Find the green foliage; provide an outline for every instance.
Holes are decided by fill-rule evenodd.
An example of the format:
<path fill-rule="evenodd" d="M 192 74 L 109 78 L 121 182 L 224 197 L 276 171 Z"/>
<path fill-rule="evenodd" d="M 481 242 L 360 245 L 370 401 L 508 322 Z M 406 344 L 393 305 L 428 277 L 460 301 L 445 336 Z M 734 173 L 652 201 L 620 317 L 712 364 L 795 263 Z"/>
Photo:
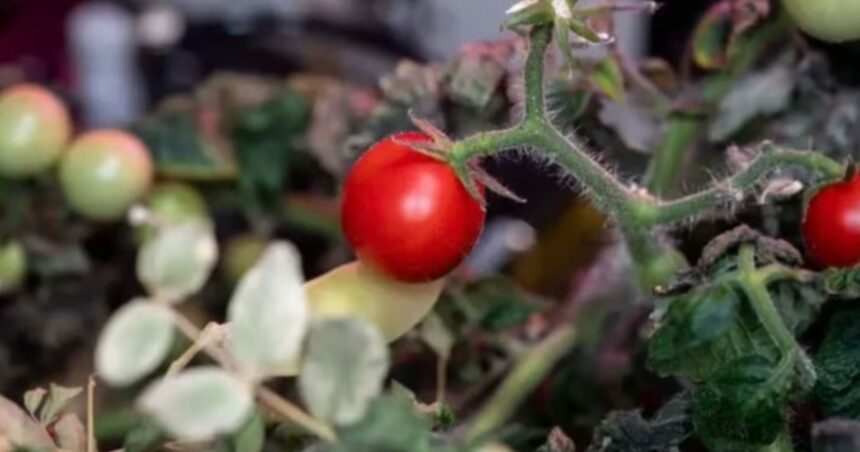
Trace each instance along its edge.
<path fill-rule="evenodd" d="M 681 393 L 667 403 L 649 420 L 644 419 L 640 411 L 619 411 L 613 412 L 596 428 L 591 444 L 585 452 L 648 452 L 669 450 L 680 445 L 690 434 L 692 429 L 691 414 L 691 397 L 689 393 Z"/>
<path fill-rule="evenodd" d="M 860 298 L 860 267 L 853 267 L 851 268 L 832 268 L 827 270 L 820 275 L 820 278 L 823 289 L 827 294 L 840 298 L 851 299 Z"/>
<path fill-rule="evenodd" d="M 777 354 L 776 348 L 753 314 L 740 290 L 732 284 L 724 283 L 705 287 L 677 297 L 671 303 L 660 327 L 651 338 L 649 345 L 648 364 L 651 369 L 663 375 L 681 375 L 697 380 L 707 379 L 722 368 L 745 354 L 756 353 L 775 358 Z"/>
<path fill-rule="evenodd" d="M 787 414 L 786 405 L 791 395 L 792 359 L 777 363 L 769 357 L 755 354 L 743 357 L 723 368 L 695 391 L 693 406 L 693 422 L 696 434 L 714 451 L 739 452 L 756 449 L 771 444 L 785 428 Z"/>
<path fill-rule="evenodd" d="M 860 309 L 852 309 L 836 313 L 828 324 L 826 336 L 814 359 L 818 375 L 815 394 L 827 415 L 831 416 L 860 419 Z"/>
<path fill-rule="evenodd" d="M 339 431 L 339 443 L 323 450 L 328 452 L 442 452 L 432 447 L 430 435 L 431 424 L 427 418 L 418 414 L 411 402 L 401 397 L 389 397 L 377 398 L 370 407 L 366 416 L 358 422 Z"/>
<path fill-rule="evenodd" d="M 161 447 L 167 440 L 166 434 L 151 420 L 145 418 L 141 421 L 126 434 L 123 444 L 123 450 L 126 452 L 155 452 L 161 449 Z"/>

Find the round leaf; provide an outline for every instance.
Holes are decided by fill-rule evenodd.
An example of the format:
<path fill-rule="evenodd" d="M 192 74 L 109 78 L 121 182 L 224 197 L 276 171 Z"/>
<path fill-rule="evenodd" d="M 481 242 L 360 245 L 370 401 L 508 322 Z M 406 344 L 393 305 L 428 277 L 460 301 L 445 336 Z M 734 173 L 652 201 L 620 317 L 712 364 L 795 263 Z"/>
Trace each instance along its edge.
<path fill-rule="evenodd" d="M 110 384 L 118 386 L 128 385 L 135 382 L 156 368 L 162 361 L 168 352 L 172 343 L 174 331 L 170 312 L 163 307 L 141 299 L 136 299 L 119 309 L 111 318 L 101 333 L 96 350 L 96 368 L 101 378 Z"/>
<path fill-rule="evenodd" d="M 234 356 L 252 375 L 260 377 L 272 371 L 290 365 L 298 352 L 305 333 L 308 320 L 308 309 L 304 291 L 299 254 L 292 244 L 285 242 L 278 242 L 269 246 L 259 261 L 240 281 L 233 295 L 228 311 L 230 326 L 230 348 Z"/>
<path fill-rule="evenodd" d="M 180 224 L 165 226 L 153 239 L 146 242 L 139 251 L 137 265 L 138 276 L 151 295 L 173 302 L 180 302 L 200 290 L 207 280 L 216 262 L 218 253 L 217 245 L 211 225 L 204 221 L 188 221 Z"/>
<path fill-rule="evenodd" d="M 251 388 L 241 382 L 220 368 L 207 366 L 191 369 L 176 376 L 158 381 L 149 387 L 139 399 L 139 407 L 153 418 L 168 433 L 180 440 L 197 441 L 210 439 L 216 435 L 233 433 L 239 429 L 252 412 L 253 400 Z"/>
<path fill-rule="evenodd" d="M 364 322 L 353 318 L 324 319 L 310 329 L 307 345 L 307 352 L 298 381 L 301 395 L 312 414 L 321 419 L 339 425 L 347 425 L 358 421 L 365 413 L 373 399 L 380 393 L 389 362 L 388 352 L 384 339 L 376 329 Z"/>

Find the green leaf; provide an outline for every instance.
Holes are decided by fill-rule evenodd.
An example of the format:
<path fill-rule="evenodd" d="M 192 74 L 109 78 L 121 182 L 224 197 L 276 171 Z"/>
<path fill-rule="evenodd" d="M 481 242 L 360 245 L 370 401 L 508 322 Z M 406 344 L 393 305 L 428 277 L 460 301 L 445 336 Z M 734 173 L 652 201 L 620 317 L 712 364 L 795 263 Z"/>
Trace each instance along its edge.
<path fill-rule="evenodd" d="M 96 370 L 101 378 L 113 386 L 125 386 L 135 382 L 158 367 L 170 350 L 174 335 L 174 329 L 171 313 L 163 307 L 142 299 L 135 299 L 118 310 L 110 319 L 100 334 L 95 353 Z"/>
<path fill-rule="evenodd" d="M 851 299 L 860 298 L 860 267 L 853 267 L 849 268 L 831 268 L 826 270 L 820 274 L 820 278 L 823 288 L 826 293 L 835 297 L 846 299 Z"/>
<path fill-rule="evenodd" d="M 860 419 L 860 308 L 837 312 L 827 325 L 825 338 L 814 358 L 814 363 L 819 374 L 815 389 L 815 394 L 827 415 L 855 419 Z"/>
<path fill-rule="evenodd" d="M 739 359 L 720 371 L 696 390 L 693 405 L 693 423 L 696 434 L 714 451 L 738 452 L 756 449 L 773 443 L 786 428 L 788 404 L 791 396 L 792 358 L 778 363 L 770 358 L 762 355 L 749 355 Z"/>
<path fill-rule="evenodd" d="M 40 387 L 26 391 L 23 398 L 24 400 L 24 406 L 33 418 L 38 418 L 38 411 L 47 395 L 47 390 Z"/>
<path fill-rule="evenodd" d="M 160 451 L 163 445 L 167 439 L 163 431 L 153 420 L 146 418 L 128 432 L 124 438 L 123 447 L 124 452 L 153 452 Z"/>
<path fill-rule="evenodd" d="M 660 327 L 653 335 L 649 344 L 648 367 L 662 375 L 675 375 L 686 376 L 695 380 L 704 380 L 728 364 L 745 354 L 756 353 L 776 358 L 778 352 L 767 332 L 763 329 L 745 301 L 744 295 L 729 283 L 704 287 L 677 297 L 671 302 Z"/>
<path fill-rule="evenodd" d="M 680 445 L 690 434 L 692 430 L 691 413 L 691 398 L 689 393 L 682 393 L 672 399 L 657 412 L 651 420 L 643 419 L 640 411 L 616 411 L 611 413 L 595 430 L 591 444 L 586 452 L 641 452 L 669 450 Z"/>
<path fill-rule="evenodd" d="M 149 386 L 140 397 L 138 404 L 141 410 L 154 418 L 158 425 L 170 434 L 180 440 L 199 441 L 210 439 L 219 434 L 230 434 L 236 432 L 244 423 L 252 412 L 253 400 L 251 388 L 222 369 L 215 367 L 198 367 L 186 371 L 175 376 L 163 379 Z"/>
<path fill-rule="evenodd" d="M 425 417 L 416 413 L 412 403 L 401 398 L 391 397 L 382 397 L 375 400 L 364 417 L 358 422 L 338 432 L 338 444 L 325 450 L 329 452 L 428 452 L 432 450 L 430 443 L 430 423 Z"/>
<path fill-rule="evenodd" d="M 177 224 L 164 226 L 153 239 L 146 241 L 138 253 L 137 266 L 138 277 L 153 297 L 176 303 L 181 302 L 201 289 L 208 279 L 217 260 L 218 249 L 211 223 L 205 221 L 190 221 Z"/>
<path fill-rule="evenodd" d="M 147 146 L 153 156 L 158 172 L 165 176 L 184 179 L 205 180 L 233 179 L 237 173 L 237 167 L 231 156 L 222 146 L 204 138 L 190 112 L 170 111 L 147 118 L 133 125 L 131 129 Z"/>
<path fill-rule="evenodd" d="M 338 425 L 348 425 L 361 419 L 373 399 L 380 394 L 389 363 L 388 349 L 381 333 L 366 323 L 354 318 L 333 318 L 318 322 L 310 330 L 307 341 L 307 351 L 298 380 L 301 395 L 312 414 L 325 421 Z"/>
<path fill-rule="evenodd" d="M 289 366 L 294 362 L 307 328 L 308 318 L 308 303 L 305 296 L 299 253 L 289 242 L 273 242 L 266 250 L 256 265 L 242 277 L 232 297 L 228 310 L 231 334 L 229 343 L 231 351 L 245 371 L 254 378 L 263 377 Z"/>
<path fill-rule="evenodd" d="M 263 418 L 259 412 L 255 411 L 252 415 L 232 438 L 230 442 L 232 447 L 232 451 L 239 452 L 262 452 L 265 441 L 265 424 Z"/>
<path fill-rule="evenodd" d="M 590 80 L 596 89 L 615 102 L 624 102 L 626 97 L 625 92 L 625 83 L 624 74 L 620 64 L 614 56 L 603 59 L 594 67 L 590 76 Z"/>
<path fill-rule="evenodd" d="M 291 90 L 284 90 L 273 98 L 261 104 L 239 110 L 232 119 L 231 136 L 235 144 L 236 155 L 240 168 L 240 187 L 251 199 L 264 205 L 279 200 L 284 187 L 289 165 L 294 158 L 293 140 L 307 125 L 310 115 L 310 107 L 307 100 L 301 95 Z"/>

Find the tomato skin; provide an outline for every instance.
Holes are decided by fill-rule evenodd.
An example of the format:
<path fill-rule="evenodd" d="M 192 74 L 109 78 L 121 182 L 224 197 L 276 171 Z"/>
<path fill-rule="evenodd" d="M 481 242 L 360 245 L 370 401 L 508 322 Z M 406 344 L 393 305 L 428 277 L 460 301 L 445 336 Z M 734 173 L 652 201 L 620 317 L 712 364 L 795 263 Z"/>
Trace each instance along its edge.
<path fill-rule="evenodd" d="M 60 172 L 60 181 L 67 200 L 73 209 L 88 218 L 101 221 L 114 220 L 121 218 L 132 204 L 142 197 L 151 185 L 154 174 L 154 167 L 151 156 L 143 143 L 133 136 L 121 130 L 99 130 L 82 135 L 72 144 L 61 163 Z"/>
<path fill-rule="evenodd" d="M 817 264 L 827 267 L 849 267 L 860 263 L 860 173 L 849 180 L 825 186 L 810 198 L 805 215 L 802 230 L 808 252 Z"/>
<path fill-rule="evenodd" d="M 789 14 L 800 28 L 809 34 L 824 41 L 839 42 L 860 39 L 860 3 L 855 0 L 783 0 L 784 5 Z"/>
<path fill-rule="evenodd" d="M 16 178 L 29 177 L 44 171 L 52 165 L 60 156 L 69 139 L 72 127 L 68 111 L 62 101 L 49 91 L 39 86 L 30 84 L 19 84 L 5 91 L 0 98 L 0 175 Z"/>
<path fill-rule="evenodd" d="M 405 282 L 418 282 L 438 279 L 452 271 L 473 247 L 483 228 L 485 213 L 482 207 L 467 191 L 450 166 L 396 142 L 429 141 L 429 135 L 409 131 L 384 139 L 373 146 L 354 164 L 344 184 L 342 203 L 342 224 L 347 239 L 361 261 L 373 266 L 396 279 Z"/>
<path fill-rule="evenodd" d="M 208 218 L 208 209 L 205 201 L 202 196 L 193 186 L 178 182 L 164 182 L 156 185 L 146 196 L 145 204 L 159 223 L 170 225 L 174 225 L 189 221 Z M 157 230 L 149 225 L 142 225 L 138 230 L 138 238 L 142 241 L 148 240 L 155 236 Z"/>

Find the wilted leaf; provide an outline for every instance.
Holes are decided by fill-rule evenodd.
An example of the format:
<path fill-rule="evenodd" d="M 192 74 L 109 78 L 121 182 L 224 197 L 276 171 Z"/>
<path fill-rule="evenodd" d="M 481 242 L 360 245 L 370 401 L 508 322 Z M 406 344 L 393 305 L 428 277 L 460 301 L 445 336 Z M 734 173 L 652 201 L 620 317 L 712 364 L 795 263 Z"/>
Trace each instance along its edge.
<path fill-rule="evenodd" d="M 361 419 L 373 399 L 381 393 L 383 381 L 388 369 L 388 351 L 384 339 L 376 329 L 362 321 L 351 318 L 335 318 L 318 321 L 310 330 L 307 341 L 307 351 L 298 382 L 302 397 L 312 414 L 321 419 L 339 425 L 349 425 Z"/>
<path fill-rule="evenodd" d="M 160 230 L 154 238 L 144 243 L 138 254 L 137 267 L 138 277 L 153 297 L 177 303 L 200 290 L 206 282 L 217 260 L 218 250 L 211 224 L 204 221 L 190 221 L 174 225 L 169 225 Z"/>
<path fill-rule="evenodd" d="M 709 129 L 709 140 L 713 142 L 719 142 L 727 139 L 742 128 L 750 121 L 760 116 L 773 114 L 781 111 L 789 105 L 795 84 L 795 79 L 789 68 L 779 63 L 763 71 L 748 74 L 737 83 L 720 101 L 716 115 Z"/>
<path fill-rule="evenodd" d="M 252 376 L 260 377 L 289 365 L 294 359 L 298 352 L 307 327 L 308 317 L 308 307 L 305 295 L 299 253 L 292 244 L 285 242 L 275 242 L 269 246 L 257 264 L 243 276 L 234 293 L 228 309 L 228 316 L 230 323 L 230 348 L 233 354 Z"/>
<path fill-rule="evenodd" d="M 83 452 L 86 450 L 87 438 L 84 426 L 76 414 L 67 413 L 60 418 L 53 426 L 54 435 L 58 446 L 66 450 Z"/>
<path fill-rule="evenodd" d="M 38 411 L 42 404 L 48 391 L 40 387 L 25 392 L 23 399 L 24 399 L 24 406 L 33 418 L 38 418 Z"/>
<path fill-rule="evenodd" d="M 47 448 L 50 450 L 54 446 L 53 442 L 44 429 L 29 417 L 27 413 L 10 400 L 0 396 L 0 438 L 5 438 L 14 445 L 26 446 L 32 448 Z"/>
<path fill-rule="evenodd" d="M 691 409 L 691 398 L 689 393 L 682 393 L 672 399 L 657 412 L 651 420 L 644 420 L 640 411 L 614 411 L 595 430 L 592 441 L 586 452 L 635 452 L 671 450 L 681 444 L 692 432 Z"/>
<path fill-rule="evenodd" d="M 135 299 L 118 310 L 111 318 L 103 329 L 99 338 L 95 354 L 96 368 L 101 378 L 112 385 L 121 386 L 132 384 L 159 366 L 169 351 L 171 346 L 174 334 L 174 327 L 171 314 L 166 308 L 142 299 Z"/>
<path fill-rule="evenodd" d="M 63 410 L 64 410 L 72 400 L 82 393 L 83 388 L 79 387 L 65 387 L 51 383 L 49 387 L 47 398 L 41 408 L 39 418 L 43 425 L 49 424 L 55 421 Z"/>
<path fill-rule="evenodd" d="M 741 451 L 766 446 L 774 442 L 786 427 L 792 370 L 793 366 L 785 366 L 761 355 L 747 355 L 721 370 L 695 391 L 693 409 L 693 421 L 695 433 L 714 451 Z"/>
<path fill-rule="evenodd" d="M 239 429 L 251 413 L 253 402 L 251 388 L 242 383 L 222 369 L 215 367 L 198 367 L 159 381 L 150 386 L 141 396 L 138 402 L 141 409 L 146 413 L 152 416 L 163 429 L 178 439 L 192 441 L 211 439 L 216 435 L 233 433 Z"/>
<path fill-rule="evenodd" d="M 721 0 L 711 6 L 695 28 L 692 40 L 693 59 L 701 68 L 711 70 L 725 68 L 737 50 L 742 34 L 763 20 L 769 13 L 771 4 L 766 0 Z"/>
<path fill-rule="evenodd" d="M 826 414 L 830 416 L 860 419 L 860 310 L 854 309 L 836 313 L 827 326 L 825 338 L 814 359 L 818 375 L 815 393 Z"/>

